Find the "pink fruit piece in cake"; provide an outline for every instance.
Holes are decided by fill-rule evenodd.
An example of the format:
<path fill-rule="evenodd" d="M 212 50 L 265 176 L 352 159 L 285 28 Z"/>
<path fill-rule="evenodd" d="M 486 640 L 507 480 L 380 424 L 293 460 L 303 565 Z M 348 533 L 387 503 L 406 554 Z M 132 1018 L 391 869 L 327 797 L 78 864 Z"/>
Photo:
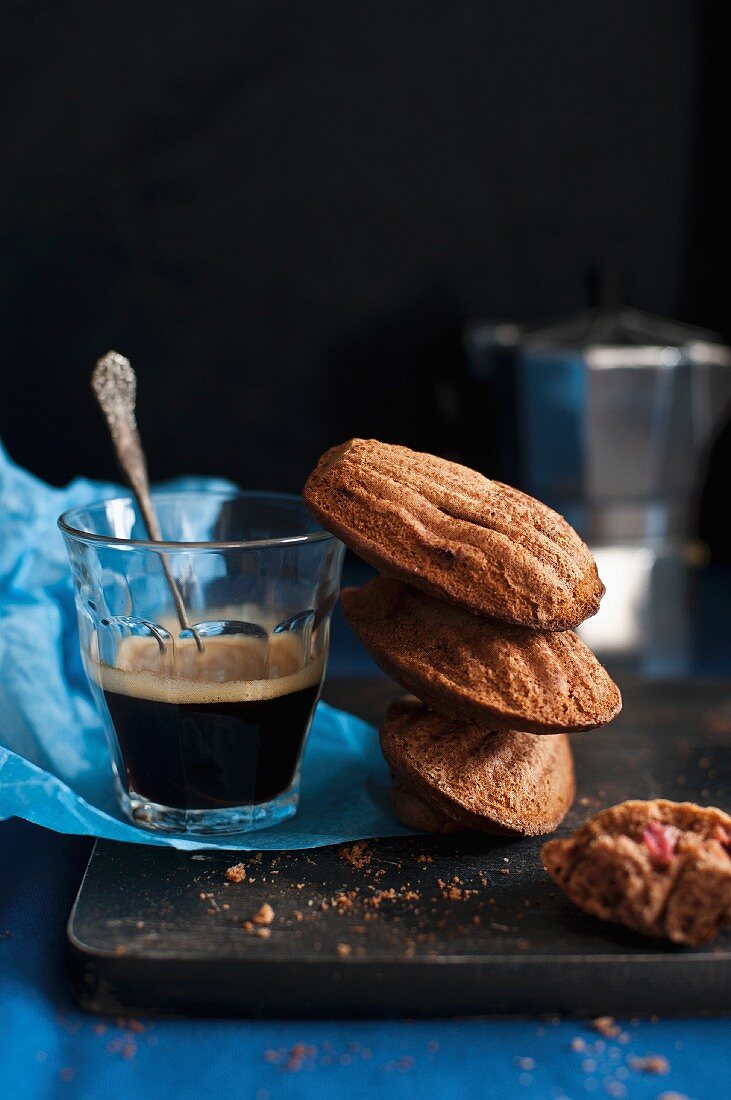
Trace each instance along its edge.
<path fill-rule="evenodd" d="M 676 827 L 655 821 L 650 821 L 643 831 L 642 838 L 654 862 L 661 867 L 668 867 L 674 858 L 680 833 Z"/>

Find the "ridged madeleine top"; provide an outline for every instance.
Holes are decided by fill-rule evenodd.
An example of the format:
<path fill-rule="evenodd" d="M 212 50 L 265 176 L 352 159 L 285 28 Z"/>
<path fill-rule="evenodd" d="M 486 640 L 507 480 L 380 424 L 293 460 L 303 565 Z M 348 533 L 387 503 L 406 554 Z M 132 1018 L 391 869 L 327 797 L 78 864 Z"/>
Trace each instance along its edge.
<path fill-rule="evenodd" d="M 427 592 L 483 616 L 536 629 L 555 630 L 570 629 L 597 612 L 604 590 L 589 550 L 569 524 L 555 512 L 528 495 L 451 461 L 376 441 L 353 439 L 325 453 L 304 487 L 304 501 L 320 523 L 382 573 L 407 581 Z"/>
<path fill-rule="evenodd" d="M 540 835 L 552 831 L 561 821 L 572 804 L 575 788 L 573 761 L 568 737 L 543 738 L 515 731 L 488 732 L 471 724 L 446 720 L 427 709 L 415 699 L 405 698 L 392 703 L 380 733 L 382 750 L 393 774 L 438 812 L 463 827 L 488 832 Z"/>
<path fill-rule="evenodd" d="M 477 723 L 491 729 L 514 729 L 541 733 L 559 733 L 593 729 L 613 719 L 621 708 L 621 693 L 597 659 L 573 632 L 547 633 L 491 622 L 439 601 L 414 588 L 392 579 L 378 578 L 358 589 L 346 589 L 340 594 L 346 618 L 374 659 L 392 678 L 440 714 Z"/>

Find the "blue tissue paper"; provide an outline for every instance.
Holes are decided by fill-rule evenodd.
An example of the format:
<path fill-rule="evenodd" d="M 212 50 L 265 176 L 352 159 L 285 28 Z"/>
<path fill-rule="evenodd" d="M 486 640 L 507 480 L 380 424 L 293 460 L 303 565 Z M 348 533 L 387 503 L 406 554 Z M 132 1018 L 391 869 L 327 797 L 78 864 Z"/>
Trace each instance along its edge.
<path fill-rule="evenodd" d="M 303 760 L 299 814 L 267 830 L 209 838 L 155 834 L 139 828 L 124 818 L 116 803 L 107 742 L 88 689 L 79 651 L 73 591 L 64 543 L 55 521 L 68 508 L 119 494 L 119 486 L 79 478 L 64 489 L 54 489 L 12 463 L 0 443 L 0 819 L 17 816 L 56 831 L 187 849 L 287 850 L 307 848 L 386 835 L 405 835 L 411 832 L 396 821 L 389 808 L 387 767 L 381 756 L 376 732 L 363 721 L 319 703 Z M 218 479 L 185 479 L 172 483 L 173 488 L 231 487 Z"/>

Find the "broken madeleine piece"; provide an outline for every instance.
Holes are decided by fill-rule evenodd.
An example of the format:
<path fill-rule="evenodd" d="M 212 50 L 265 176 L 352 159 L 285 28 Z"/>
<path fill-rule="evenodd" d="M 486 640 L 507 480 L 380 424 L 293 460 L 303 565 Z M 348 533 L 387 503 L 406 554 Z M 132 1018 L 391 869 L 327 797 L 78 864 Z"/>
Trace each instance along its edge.
<path fill-rule="evenodd" d="M 551 840 L 542 847 L 543 866 L 576 906 L 595 917 L 624 925 L 643 934 L 667 938 L 675 943 L 696 946 L 710 942 L 724 927 L 731 925 L 731 816 L 716 808 L 659 799 L 651 801 L 628 801 L 601 812 L 567 838 Z"/>

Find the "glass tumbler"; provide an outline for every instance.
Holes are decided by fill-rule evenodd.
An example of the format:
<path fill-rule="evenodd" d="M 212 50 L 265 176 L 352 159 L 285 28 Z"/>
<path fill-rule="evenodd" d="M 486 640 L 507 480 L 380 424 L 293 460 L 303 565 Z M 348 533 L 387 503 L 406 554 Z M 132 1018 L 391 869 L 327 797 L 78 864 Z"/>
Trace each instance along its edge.
<path fill-rule="evenodd" d="M 300 498 L 288 495 L 203 491 L 155 494 L 153 498 L 165 541 L 150 542 L 134 499 L 125 496 L 74 509 L 59 518 L 73 574 L 82 656 L 92 693 L 106 729 L 119 801 L 126 816 L 152 830 L 208 834 L 258 829 L 272 825 L 296 813 L 301 757 L 325 673 L 331 612 L 338 594 L 344 547 L 310 518 Z M 183 623 L 176 604 L 175 588 L 183 604 Z"/>

